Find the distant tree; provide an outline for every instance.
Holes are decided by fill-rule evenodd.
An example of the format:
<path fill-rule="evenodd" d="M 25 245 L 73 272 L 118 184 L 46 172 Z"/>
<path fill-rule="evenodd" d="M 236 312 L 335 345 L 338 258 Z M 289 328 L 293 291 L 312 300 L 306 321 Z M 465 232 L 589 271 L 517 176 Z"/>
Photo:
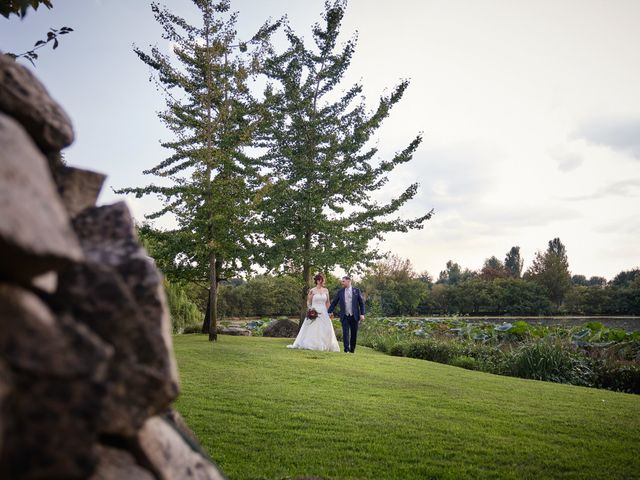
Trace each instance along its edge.
<path fill-rule="evenodd" d="M 176 138 L 161 144 L 172 152 L 169 157 L 143 173 L 169 180 L 162 186 L 151 184 L 144 187 L 124 188 L 115 192 L 135 194 L 137 198 L 152 194 L 163 201 L 163 207 L 146 217 L 150 221 L 171 213 L 176 217 L 178 228 L 168 232 L 152 231 L 165 254 L 165 268 L 184 279 L 207 283 L 209 287 L 209 300 L 203 328 L 209 331 L 209 340 L 216 340 L 218 285 L 225 278 L 232 277 L 240 270 L 248 270 L 254 260 L 252 223 L 255 218 L 256 195 L 262 183 L 259 161 L 247 155 L 247 149 L 254 145 L 254 133 L 265 117 L 250 92 L 248 82 L 252 75 L 257 74 L 260 60 L 270 53 L 269 37 L 279 24 L 266 22 L 254 36 L 244 42 L 237 38 L 236 25 L 237 15 L 229 12 L 230 0 L 194 0 L 201 21 L 200 25 L 191 25 L 184 19 L 153 2 L 152 10 L 163 31 L 163 38 L 172 42 L 176 61 L 157 47 L 152 47 L 148 53 L 135 46 L 134 51 L 142 61 L 150 67 L 157 86 L 164 94 L 167 107 L 159 116 Z"/>
<path fill-rule="evenodd" d="M 607 283 L 607 282 L 606 278 L 599 276 L 593 276 L 589 278 L 588 282 L 588 286 L 592 286 L 605 287 Z"/>
<path fill-rule="evenodd" d="M 430 287 L 432 287 L 434 282 L 433 277 L 427 270 L 424 271 L 418 274 L 417 278 L 421 281 L 426 284 Z"/>
<path fill-rule="evenodd" d="M 571 277 L 571 281 L 573 285 L 582 286 L 587 286 L 589 283 L 585 275 L 574 275 Z"/>
<path fill-rule="evenodd" d="M 395 216 L 401 207 L 416 195 L 418 186 L 415 182 L 387 203 L 379 203 L 373 197 L 388 181 L 388 176 L 397 166 L 409 162 L 423 139 L 419 134 L 403 149 L 390 158 L 377 161 L 378 148 L 371 145 L 372 137 L 402 97 L 409 81 L 402 81 L 386 95 L 381 97 L 375 109 L 369 112 L 362 96 L 363 86 L 356 84 L 341 92 L 339 88 L 353 56 L 356 42 L 353 37 L 340 47 L 338 41 L 346 1 L 326 2 L 322 20 L 312 28 L 313 47 L 305 45 L 304 39 L 290 29 L 286 30 L 289 46 L 284 53 L 265 62 L 265 69 L 271 79 L 265 94 L 270 116 L 262 145 L 268 151 L 265 160 L 272 182 L 262 192 L 262 219 L 266 234 L 263 262 L 272 271 L 295 273 L 300 279 L 300 313 L 302 318 L 306 309 L 306 294 L 314 271 L 330 271 L 337 266 L 352 272 L 366 268 L 382 256 L 370 246 L 373 241 L 383 239 L 384 234 L 422 228 L 433 212 L 406 220 Z"/>
<path fill-rule="evenodd" d="M 523 264 L 523 260 L 520 255 L 520 246 L 513 246 L 510 250 L 506 255 L 504 263 L 505 268 L 508 273 L 510 277 L 516 278 L 520 278 L 522 273 Z"/>
<path fill-rule="evenodd" d="M 446 264 L 446 269 L 440 272 L 437 283 L 451 285 L 455 285 L 459 284 L 462 280 L 462 270 L 459 264 L 449 260 Z"/>
<path fill-rule="evenodd" d="M 416 314 L 419 307 L 428 295 L 428 284 L 417 277 L 410 260 L 394 255 L 389 255 L 368 269 L 360 284 L 367 297 L 367 306 L 379 306 L 383 315 L 409 315 Z"/>
<path fill-rule="evenodd" d="M 626 287 L 630 285 L 636 278 L 640 276 L 640 268 L 635 268 L 630 270 L 622 271 L 619 273 L 612 279 L 611 284 L 616 287 Z"/>
<path fill-rule="evenodd" d="M 498 309 L 499 314 L 516 315 L 536 315 L 547 314 L 551 312 L 551 305 L 545 288 L 534 282 L 511 278 L 506 278 L 502 279 L 498 279 L 493 283 L 498 291 L 497 298 L 502 302 Z"/>
<path fill-rule="evenodd" d="M 558 307 L 561 305 L 565 295 L 571 286 L 571 277 L 566 249 L 558 237 L 549 242 L 547 250 L 543 253 L 539 251 L 536 254 L 532 265 L 526 273 L 525 278 L 530 279 L 541 285 L 547 290 L 550 300 Z"/>
<path fill-rule="evenodd" d="M 504 278 L 508 276 L 510 272 L 508 272 L 504 264 L 497 257 L 493 256 L 487 259 L 486 259 L 484 263 L 480 273 L 480 277 L 485 280 L 493 280 L 497 278 Z"/>

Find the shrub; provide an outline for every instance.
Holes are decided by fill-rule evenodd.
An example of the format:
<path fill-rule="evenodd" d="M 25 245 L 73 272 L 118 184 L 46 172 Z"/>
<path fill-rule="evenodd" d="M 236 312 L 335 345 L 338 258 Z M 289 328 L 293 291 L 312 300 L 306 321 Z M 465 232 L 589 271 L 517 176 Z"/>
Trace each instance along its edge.
<path fill-rule="evenodd" d="M 404 342 L 399 342 L 391 345 L 389 347 L 388 353 L 393 356 L 407 356 L 406 354 L 406 350 L 407 344 Z"/>
<path fill-rule="evenodd" d="M 461 350 L 461 346 L 453 342 L 449 341 L 421 340 L 410 342 L 408 342 L 405 348 L 405 356 L 415 358 L 432 361 L 440 363 L 449 363 L 456 356 L 460 354 Z"/>
<path fill-rule="evenodd" d="M 595 378 L 594 382 L 596 387 L 603 388 L 630 393 L 640 394 L 640 366 L 631 364 L 614 364 L 603 362 L 598 362 L 594 374 Z"/>
<path fill-rule="evenodd" d="M 470 370 L 478 370 L 478 363 L 476 359 L 470 356 L 464 355 L 460 355 L 453 358 L 451 362 L 451 365 L 463 368 Z"/>
<path fill-rule="evenodd" d="M 591 372 L 588 359 L 574 352 L 572 345 L 557 339 L 545 339 L 518 347 L 505 357 L 505 369 L 507 374 L 519 377 L 563 383 L 570 383 L 580 385 L 587 385 L 591 383 Z"/>

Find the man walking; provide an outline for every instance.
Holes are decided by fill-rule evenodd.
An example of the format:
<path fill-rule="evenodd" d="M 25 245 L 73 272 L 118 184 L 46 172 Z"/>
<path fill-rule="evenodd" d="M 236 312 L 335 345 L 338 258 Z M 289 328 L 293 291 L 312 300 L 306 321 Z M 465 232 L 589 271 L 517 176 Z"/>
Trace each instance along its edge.
<path fill-rule="evenodd" d="M 342 326 L 343 334 L 344 350 L 347 354 L 355 352 L 359 321 L 363 321 L 365 312 L 364 302 L 361 293 L 359 289 L 352 287 L 350 276 L 344 276 L 341 281 L 343 288 L 339 290 L 327 311 L 333 319 L 333 312 L 338 303 L 340 304 L 340 319 Z"/>

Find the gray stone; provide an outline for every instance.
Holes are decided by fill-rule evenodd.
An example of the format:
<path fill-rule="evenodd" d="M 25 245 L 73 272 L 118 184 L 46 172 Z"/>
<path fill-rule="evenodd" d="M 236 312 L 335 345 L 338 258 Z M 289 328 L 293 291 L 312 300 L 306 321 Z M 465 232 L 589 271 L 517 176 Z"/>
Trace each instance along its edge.
<path fill-rule="evenodd" d="M 7 411 L 6 404 L 6 400 L 13 390 L 11 374 L 9 367 L 1 358 L 0 361 L 0 452 L 2 451 L 4 434 L 6 426 L 6 421 L 2 414 Z"/>
<path fill-rule="evenodd" d="M 0 219 L 0 250 L 3 256 L 0 266 L 0 278 L 12 279 L 23 283 L 40 274 L 52 270 L 61 270 L 82 259 L 82 253 L 75 235 L 70 226 L 68 216 L 56 192 L 46 160 L 38 150 L 19 124 L 9 117 L 0 113 Z"/>
<path fill-rule="evenodd" d="M 54 152 L 59 151 L 73 142 L 74 136 L 71 120 L 58 103 L 54 101 L 39 80 L 25 67 L 6 55 L 0 53 L 0 110 L 16 119 L 29 133 L 39 147 L 44 152 Z"/>
<path fill-rule="evenodd" d="M 222 326 L 218 326 L 217 331 L 218 334 L 236 336 L 251 336 L 251 331 L 245 328 L 234 326 L 230 326 L 226 327 Z"/>
<path fill-rule="evenodd" d="M 148 471 L 137 464 L 135 458 L 128 452 L 124 450 L 99 445 L 97 448 L 98 465 L 95 471 L 89 480 L 155 480 L 155 477 Z"/>
<path fill-rule="evenodd" d="M 74 217 L 85 209 L 90 207 L 94 207 L 106 176 L 102 174 L 87 170 L 66 166 L 53 169 L 53 177 L 58 188 L 58 192 L 65 207 L 70 217 Z"/>
<path fill-rule="evenodd" d="M 295 338 L 297 334 L 298 330 L 298 324 L 290 320 L 286 319 L 281 319 L 271 322 L 263 331 L 263 336 L 268 337 L 278 337 Z"/>
<path fill-rule="evenodd" d="M 223 480 L 224 476 L 213 463 L 191 447 L 177 431 L 167 422 L 159 417 L 151 417 L 137 435 L 137 440 L 140 451 L 156 474 L 162 480 L 180 480 L 187 479 L 210 480 Z"/>
<path fill-rule="evenodd" d="M 84 377 L 99 381 L 105 380 L 108 362 L 112 355 L 112 349 L 84 326 L 76 324 L 67 318 L 56 319 L 46 305 L 34 294 L 19 287 L 0 283 L 0 355 L 12 368 L 38 375 L 44 375 L 62 377 Z"/>
<path fill-rule="evenodd" d="M 101 415 L 100 428 L 102 432 L 127 436 L 133 436 L 148 417 L 165 411 L 178 394 L 178 374 L 173 353 L 168 310 L 160 273 L 136 239 L 130 214 L 123 202 L 115 205 L 85 209 L 73 222 L 87 260 L 61 274 L 56 300 L 59 305 L 64 305 L 71 316 L 86 325 L 115 348 L 115 361 L 110 371 L 104 410 Z"/>
<path fill-rule="evenodd" d="M 5 419 L 3 445 L 0 455 L 0 478 L 87 478 L 96 462 L 92 445 L 97 441 L 97 414 L 101 411 L 105 392 L 103 387 L 112 353 L 111 347 L 105 344 L 85 326 L 77 324 L 67 316 L 56 318 L 43 302 L 31 292 L 12 285 L 0 284 L 0 356 L 13 373 L 12 390 L 4 402 L 2 411 Z"/>

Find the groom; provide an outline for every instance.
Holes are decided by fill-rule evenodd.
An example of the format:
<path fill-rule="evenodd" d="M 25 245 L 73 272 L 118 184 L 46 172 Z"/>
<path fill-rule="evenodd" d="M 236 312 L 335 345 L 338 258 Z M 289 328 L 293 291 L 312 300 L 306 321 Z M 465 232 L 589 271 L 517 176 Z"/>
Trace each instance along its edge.
<path fill-rule="evenodd" d="M 355 353 L 358 326 L 358 322 L 364 319 L 365 308 L 363 299 L 360 290 L 351 286 L 351 280 L 349 276 L 344 276 L 341 281 L 343 288 L 339 290 L 327 311 L 333 319 L 333 312 L 339 301 L 340 305 L 340 317 L 343 331 L 344 351 L 347 353 Z"/>

